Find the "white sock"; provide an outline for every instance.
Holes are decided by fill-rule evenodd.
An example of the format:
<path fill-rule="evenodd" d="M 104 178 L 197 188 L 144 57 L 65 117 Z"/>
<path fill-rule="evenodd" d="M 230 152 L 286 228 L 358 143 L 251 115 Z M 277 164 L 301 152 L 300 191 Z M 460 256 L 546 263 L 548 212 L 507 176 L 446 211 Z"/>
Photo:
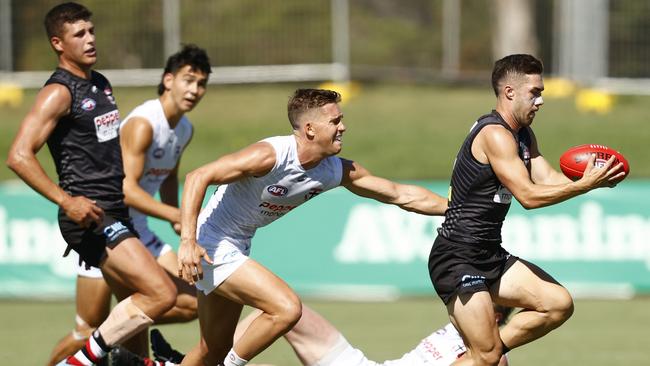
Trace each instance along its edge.
<path fill-rule="evenodd" d="M 244 366 L 247 364 L 248 360 L 243 359 L 238 356 L 234 350 L 235 349 L 231 349 L 227 355 L 223 363 L 223 366 Z"/>

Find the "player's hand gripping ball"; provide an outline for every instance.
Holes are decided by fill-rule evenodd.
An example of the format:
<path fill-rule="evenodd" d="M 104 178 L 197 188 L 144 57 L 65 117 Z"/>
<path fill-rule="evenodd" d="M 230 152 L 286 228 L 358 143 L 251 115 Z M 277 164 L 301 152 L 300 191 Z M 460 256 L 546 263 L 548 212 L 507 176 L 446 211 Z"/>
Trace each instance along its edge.
<path fill-rule="evenodd" d="M 615 156 L 615 160 L 612 166 L 616 166 L 619 162 L 623 164 L 623 170 L 625 174 L 621 180 L 628 176 L 630 170 L 628 162 L 621 153 L 604 145 L 590 144 L 585 144 L 570 148 L 561 155 L 560 160 L 560 167 L 565 176 L 575 181 L 582 177 L 590 155 L 595 153 L 595 159 L 594 166 L 598 168 L 604 166 L 611 156 Z"/>

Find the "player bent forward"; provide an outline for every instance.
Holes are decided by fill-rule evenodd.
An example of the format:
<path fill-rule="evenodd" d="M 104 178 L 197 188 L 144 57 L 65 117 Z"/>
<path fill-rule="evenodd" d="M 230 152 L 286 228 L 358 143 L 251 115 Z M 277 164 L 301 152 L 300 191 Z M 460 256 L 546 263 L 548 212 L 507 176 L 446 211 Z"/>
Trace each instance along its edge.
<path fill-rule="evenodd" d="M 218 364 L 222 362 L 225 366 L 243 365 L 285 333 L 300 319 L 302 308 L 300 299 L 285 282 L 255 261 L 248 258 L 252 238 L 257 228 L 268 224 L 320 193 L 341 185 L 358 195 L 397 205 L 404 209 L 431 215 L 442 214 L 446 208 L 446 200 L 421 187 L 399 184 L 374 176 L 357 163 L 336 157 L 341 150 L 344 130 L 343 115 L 339 107 L 340 95 L 333 91 L 313 89 L 298 89 L 290 99 L 288 105 L 288 116 L 293 129 L 293 135 L 268 138 L 199 168 L 187 175 L 181 206 L 182 225 L 179 266 L 183 278 L 197 285 L 201 342 L 184 360 L 182 365 Z M 244 303 L 262 311 L 231 349 L 233 334 Z M 202 199 L 209 184 L 221 184 L 199 216 Z"/>

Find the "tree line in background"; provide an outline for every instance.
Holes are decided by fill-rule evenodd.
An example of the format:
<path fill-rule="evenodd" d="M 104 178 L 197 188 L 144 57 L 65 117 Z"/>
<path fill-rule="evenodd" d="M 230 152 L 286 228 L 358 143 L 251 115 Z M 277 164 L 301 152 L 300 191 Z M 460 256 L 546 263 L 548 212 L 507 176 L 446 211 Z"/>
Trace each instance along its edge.
<path fill-rule="evenodd" d="M 332 60 L 330 0 L 317 0 L 313 1 L 289 0 L 269 2 L 262 0 L 222 0 L 218 1 L 182 0 L 180 17 L 182 42 L 198 44 L 207 49 L 214 64 L 220 66 L 262 65 L 302 63 L 326 63 Z M 349 15 L 351 63 L 357 65 L 427 68 L 440 68 L 442 54 L 442 0 L 412 0 L 407 3 L 396 0 L 354 0 L 349 2 Z M 106 69 L 115 68 L 159 68 L 163 62 L 163 1 L 97 0 L 81 0 L 94 12 L 93 19 L 97 29 L 97 39 L 100 56 L 98 67 Z M 46 70 L 52 67 L 55 61 L 45 37 L 42 22 L 45 12 L 59 1 L 50 0 L 32 0 L 28 2 L 12 1 L 15 70 Z M 461 69 L 482 70 L 490 67 L 492 61 L 490 41 L 491 30 L 490 0 L 466 1 L 462 2 L 461 38 Z"/>
<path fill-rule="evenodd" d="M 181 0 L 180 5 L 181 42 L 195 43 L 207 49 L 214 66 L 234 66 L 332 62 L 331 0 L 285 0 L 279 1 L 251 0 Z M 443 0 L 349 0 L 350 60 L 353 67 L 376 66 L 437 70 L 441 69 Z M 460 72 L 484 71 L 489 70 L 496 55 L 516 49 L 537 54 L 544 60 L 548 70 L 553 70 L 554 0 L 459 0 L 461 5 L 460 38 Z M 160 68 L 164 61 L 163 0 L 79 0 L 94 12 L 93 19 L 97 29 L 97 40 L 100 53 L 98 68 L 107 69 L 140 68 Z M 56 61 L 49 48 L 42 24 L 45 11 L 61 1 L 47 0 L 15 1 L 11 2 L 14 70 L 51 70 Z M 645 1 L 617 0 L 610 2 L 610 68 L 612 73 L 635 76 L 648 70 L 644 62 L 616 58 L 630 44 L 650 45 L 646 30 L 650 31 L 650 9 Z M 519 20 L 521 32 L 502 32 L 503 24 L 514 24 Z"/>

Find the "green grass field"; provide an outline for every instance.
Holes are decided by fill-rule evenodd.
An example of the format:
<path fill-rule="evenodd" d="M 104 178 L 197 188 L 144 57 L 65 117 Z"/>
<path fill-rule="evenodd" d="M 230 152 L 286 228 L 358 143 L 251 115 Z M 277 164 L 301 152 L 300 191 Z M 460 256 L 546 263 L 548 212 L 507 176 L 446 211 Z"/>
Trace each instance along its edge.
<path fill-rule="evenodd" d="M 395 179 L 448 179 L 454 157 L 471 124 L 481 115 L 490 111 L 494 106 L 494 96 L 489 88 L 462 88 L 402 85 L 363 85 L 359 94 L 343 106 L 347 131 L 344 136 L 343 156 L 357 160 L 376 174 Z M 291 133 L 286 116 L 286 100 L 296 87 L 315 87 L 316 85 L 279 84 L 275 85 L 241 85 L 231 86 L 211 85 L 203 101 L 189 116 L 196 125 L 196 134 L 183 159 L 181 166 L 182 177 L 188 171 L 229 152 L 268 136 Z M 647 143 L 650 139 L 647 106 L 650 102 L 650 97 L 619 97 L 612 112 L 606 115 L 582 114 L 576 111 L 573 98 L 559 99 L 545 98 L 546 103 L 533 124 L 542 152 L 556 168 L 560 154 L 568 147 L 585 143 L 597 143 L 611 146 L 622 152 L 629 160 L 633 177 L 650 177 L 650 166 L 647 162 Z M 4 161 L 10 144 L 20 122 L 33 102 L 36 91 L 28 90 L 20 108 L 0 107 L 3 132 L 0 136 L 0 158 Z M 136 105 L 155 96 L 154 87 L 144 88 L 117 88 L 115 93 L 123 118 Z M 51 174 L 53 170 L 48 152 L 44 149 L 41 160 Z M 0 180 L 16 177 L 4 165 L 0 170 Z"/>
<path fill-rule="evenodd" d="M 647 310 L 650 306 L 650 298 L 639 298 L 629 301 L 595 300 L 576 300 L 576 313 L 567 323 L 542 339 L 511 352 L 510 357 L 512 365 L 540 366 L 569 365 L 611 366 L 616 365 L 647 365 L 649 359 Z M 398 357 L 415 346 L 420 339 L 447 322 L 443 306 L 437 298 L 411 298 L 387 303 L 305 301 L 337 326 L 353 345 L 363 350 L 370 359 L 380 361 Z M 41 302 L 5 301 L 0 303 L 0 357 L 7 365 L 40 365 L 44 364 L 54 343 L 73 327 L 74 305 L 70 302 Z M 160 327 L 174 346 L 187 351 L 198 339 L 198 322 Z M 281 366 L 296 366 L 300 364 L 285 341 L 279 341 L 256 358 L 254 362 L 266 362 Z"/>

